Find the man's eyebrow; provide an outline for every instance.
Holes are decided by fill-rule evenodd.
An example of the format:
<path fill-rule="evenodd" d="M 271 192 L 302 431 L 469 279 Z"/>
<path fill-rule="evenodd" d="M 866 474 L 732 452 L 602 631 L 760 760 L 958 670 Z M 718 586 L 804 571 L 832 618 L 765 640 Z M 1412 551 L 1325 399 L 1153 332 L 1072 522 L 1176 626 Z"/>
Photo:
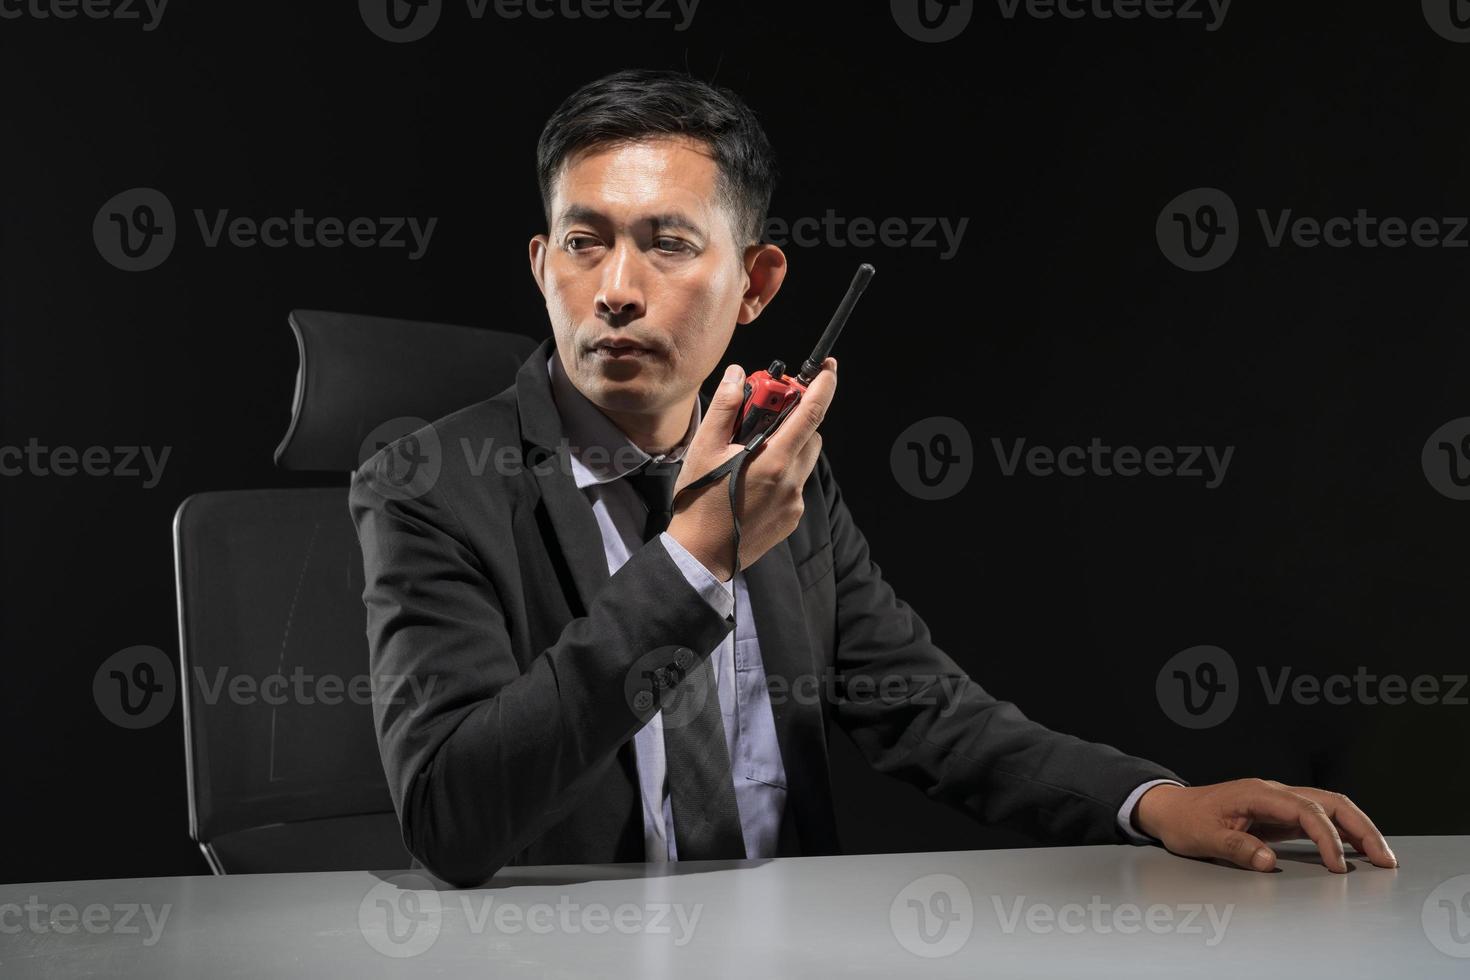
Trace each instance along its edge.
<path fill-rule="evenodd" d="M 704 229 L 690 218 L 679 212 L 664 212 L 644 216 L 639 219 L 639 223 L 652 225 L 656 230 L 681 230 L 700 235 L 704 235 Z M 609 219 L 605 214 L 593 207 L 585 205 L 569 205 L 560 215 L 558 226 L 563 227 L 569 224 L 584 223 L 593 225 L 606 224 Z"/>

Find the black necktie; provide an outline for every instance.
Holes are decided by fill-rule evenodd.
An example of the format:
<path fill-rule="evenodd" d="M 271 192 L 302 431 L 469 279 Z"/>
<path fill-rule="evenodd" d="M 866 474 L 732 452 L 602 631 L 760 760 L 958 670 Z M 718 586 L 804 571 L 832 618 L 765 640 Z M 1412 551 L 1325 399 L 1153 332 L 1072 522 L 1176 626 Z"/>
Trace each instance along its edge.
<path fill-rule="evenodd" d="M 734 791 L 731 766 L 712 665 L 708 656 L 665 695 L 661 708 L 669 788 L 678 860 L 719 860 L 747 858 Z M 626 476 L 638 491 L 648 509 L 643 538 L 646 543 L 666 529 L 671 519 L 673 490 L 682 461 L 650 461 Z"/>

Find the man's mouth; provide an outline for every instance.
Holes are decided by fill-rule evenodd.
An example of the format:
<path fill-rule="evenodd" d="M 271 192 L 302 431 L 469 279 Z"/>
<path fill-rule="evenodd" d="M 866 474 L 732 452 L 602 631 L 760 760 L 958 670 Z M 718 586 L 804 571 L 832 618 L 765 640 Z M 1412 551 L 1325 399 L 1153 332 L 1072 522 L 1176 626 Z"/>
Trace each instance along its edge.
<path fill-rule="evenodd" d="M 621 344 L 617 345 L 597 345 L 591 351 L 596 357 L 620 360 L 656 356 L 656 352 L 650 349 L 631 345 Z"/>

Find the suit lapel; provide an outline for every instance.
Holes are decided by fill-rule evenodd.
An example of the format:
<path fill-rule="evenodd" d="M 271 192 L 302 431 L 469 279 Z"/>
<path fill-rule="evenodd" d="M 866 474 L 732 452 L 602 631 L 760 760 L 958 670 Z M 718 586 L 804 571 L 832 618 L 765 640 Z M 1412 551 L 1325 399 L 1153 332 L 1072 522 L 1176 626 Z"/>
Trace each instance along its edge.
<path fill-rule="evenodd" d="M 609 578 L 601 533 L 589 502 L 572 477 L 569 458 L 569 449 L 551 391 L 546 361 L 555 349 L 553 338 L 547 338 L 527 359 L 518 372 L 516 380 L 524 458 L 533 475 L 560 547 L 559 552 L 571 575 L 581 608 L 577 615 L 583 615 Z"/>

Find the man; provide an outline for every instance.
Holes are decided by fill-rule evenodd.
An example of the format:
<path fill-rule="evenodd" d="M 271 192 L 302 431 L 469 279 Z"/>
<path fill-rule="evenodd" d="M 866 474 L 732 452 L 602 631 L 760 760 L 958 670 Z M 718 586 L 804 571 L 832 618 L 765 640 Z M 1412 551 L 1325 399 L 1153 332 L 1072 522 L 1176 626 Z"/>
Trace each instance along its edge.
<path fill-rule="evenodd" d="M 554 329 L 504 392 L 433 423 L 439 445 L 475 447 L 475 454 L 446 453 L 436 478 L 390 491 L 396 446 L 386 447 L 355 474 L 350 500 L 363 548 L 376 723 L 384 764 L 407 847 L 429 870 L 455 885 L 477 885 L 508 864 L 650 861 L 837 853 L 826 741 L 833 722 L 851 737 L 872 765 L 975 817 L 1061 843 L 1159 842 L 1178 855 L 1221 858 L 1263 872 L 1275 866 L 1267 841 L 1309 835 L 1332 871 L 1345 872 L 1344 840 L 1385 868 L 1397 863 L 1371 820 L 1339 794 L 1251 779 L 1195 788 L 1148 761 L 1047 729 L 989 695 L 932 642 L 924 622 L 883 580 L 823 453 L 818 427 L 836 395 L 838 364 L 830 357 L 795 411 L 748 461 L 739 481 L 739 565 L 726 482 L 682 490 L 742 450 L 729 442 L 741 401 L 743 373 L 733 364 L 706 406 L 698 388 L 720 363 L 736 325 L 753 322 L 778 293 L 788 266 L 780 248 L 759 241 L 776 175 L 770 146 L 753 114 L 734 94 L 670 72 L 620 71 L 571 95 L 547 122 L 537 152 L 548 231 L 531 239 L 530 264 Z M 474 472 L 461 455 L 495 460 Z"/>

